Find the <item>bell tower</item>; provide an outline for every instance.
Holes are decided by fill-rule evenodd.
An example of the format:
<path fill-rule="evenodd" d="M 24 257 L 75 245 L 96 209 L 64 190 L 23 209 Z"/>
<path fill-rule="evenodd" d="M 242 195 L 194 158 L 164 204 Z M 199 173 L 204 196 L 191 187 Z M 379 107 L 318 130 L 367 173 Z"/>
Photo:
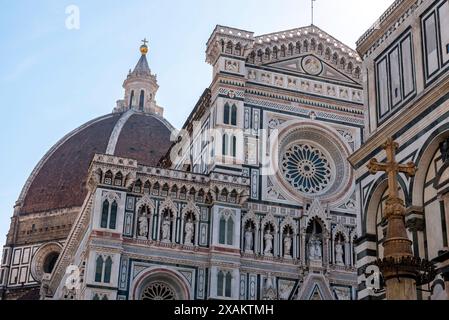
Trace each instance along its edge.
<path fill-rule="evenodd" d="M 123 100 L 117 101 L 117 105 L 113 112 L 123 112 L 131 109 L 140 112 L 156 114 L 162 116 L 164 109 L 156 104 L 155 96 L 159 87 L 157 83 L 157 76 L 152 74 L 146 57 L 148 53 L 149 49 L 147 45 L 148 41 L 144 39 L 140 49 L 141 56 L 133 71 L 129 71 L 128 75 L 123 84 L 123 88 L 125 89 L 125 95 Z"/>

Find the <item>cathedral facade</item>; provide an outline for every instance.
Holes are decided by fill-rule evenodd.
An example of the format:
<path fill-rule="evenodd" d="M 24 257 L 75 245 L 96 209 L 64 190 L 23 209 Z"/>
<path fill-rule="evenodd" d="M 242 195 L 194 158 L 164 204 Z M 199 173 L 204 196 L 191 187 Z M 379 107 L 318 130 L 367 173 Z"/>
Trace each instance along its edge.
<path fill-rule="evenodd" d="M 370 170 L 368 166 L 373 158 L 384 164 L 386 155 L 383 145 L 391 137 L 398 145 L 395 165 L 414 162 L 419 169 L 413 177 L 398 173 L 398 193 L 406 208 L 405 222 L 414 257 L 433 261 L 437 277 L 427 285 L 418 285 L 416 296 L 420 299 L 449 299 L 449 2 L 445 0 L 396 0 L 373 26 L 358 40 L 356 52 L 314 25 L 257 36 L 253 32 L 217 25 L 206 44 L 206 61 L 212 66 L 212 79 L 180 130 L 176 130 L 164 117 L 164 109 L 156 101 L 158 82 L 148 63 L 149 50 L 146 40 L 140 48 L 140 58 L 123 83 L 124 94 L 111 113 L 90 121 L 68 134 L 52 147 L 37 165 L 26 182 L 16 203 L 0 264 L 0 299 L 155 300 L 165 299 L 196 300 L 330 300 L 385 299 L 385 289 L 368 281 L 367 267 L 383 256 L 388 218 L 385 212 L 388 190 L 387 173 Z"/>
<path fill-rule="evenodd" d="M 16 204 L 1 263 L 1 295 L 3 299 L 78 299 L 95 300 L 202 299 L 281 300 L 304 299 L 348 300 L 357 298 L 357 279 L 355 241 L 359 235 L 358 225 L 360 204 L 353 170 L 346 158 L 361 146 L 365 121 L 361 61 L 357 53 L 316 26 L 311 26 L 258 36 L 248 31 L 218 25 L 207 42 L 206 59 L 213 69 L 212 80 L 181 129 L 177 132 L 163 116 L 164 109 L 156 103 L 157 82 L 148 65 L 146 43 L 140 48 L 141 56 L 134 70 L 129 73 L 123 85 L 125 94 L 111 114 L 93 120 L 70 133 L 55 145 L 38 164 L 26 183 Z"/>

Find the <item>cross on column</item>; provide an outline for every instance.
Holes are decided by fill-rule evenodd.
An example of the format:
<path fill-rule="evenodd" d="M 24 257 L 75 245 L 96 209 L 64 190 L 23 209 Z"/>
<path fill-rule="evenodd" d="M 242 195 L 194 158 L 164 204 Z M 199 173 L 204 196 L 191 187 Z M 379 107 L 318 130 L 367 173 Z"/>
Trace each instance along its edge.
<path fill-rule="evenodd" d="M 144 44 L 142 45 L 147 45 L 147 44 L 149 41 L 145 38 L 142 40 L 140 41 Z"/>
<path fill-rule="evenodd" d="M 379 172 L 386 172 L 388 176 L 388 180 L 389 198 L 392 199 L 398 198 L 398 185 L 397 174 L 401 172 L 405 174 L 410 177 L 415 175 L 417 170 L 416 166 L 413 162 L 409 162 L 406 164 L 398 164 L 396 161 L 396 152 L 399 146 L 391 137 L 387 139 L 387 142 L 382 146 L 386 150 L 387 158 L 386 163 L 382 163 L 378 162 L 375 158 L 370 161 L 368 165 L 369 172 L 372 174 L 375 174 Z"/>

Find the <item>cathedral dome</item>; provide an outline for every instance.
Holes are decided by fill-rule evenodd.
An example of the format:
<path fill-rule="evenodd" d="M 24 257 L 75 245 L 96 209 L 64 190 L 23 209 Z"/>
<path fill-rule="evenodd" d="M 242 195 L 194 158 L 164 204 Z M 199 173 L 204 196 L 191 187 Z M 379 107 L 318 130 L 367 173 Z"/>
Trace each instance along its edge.
<path fill-rule="evenodd" d="M 140 112 L 131 109 L 125 112 L 109 114 L 90 121 L 70 133 L 53 146 L 37 165 L 28 180 L 23 189 L 18 202 L 19 214 L 23 215 L 67 208 L 81 207 L 87 193 L 86 182 L 89 165 L 96 153 L 135 159 L 139 164 L 151 166 L 155 166 L 171 145 L 170 139 L 173 128 L 165 119 L 158 115 Z"/>

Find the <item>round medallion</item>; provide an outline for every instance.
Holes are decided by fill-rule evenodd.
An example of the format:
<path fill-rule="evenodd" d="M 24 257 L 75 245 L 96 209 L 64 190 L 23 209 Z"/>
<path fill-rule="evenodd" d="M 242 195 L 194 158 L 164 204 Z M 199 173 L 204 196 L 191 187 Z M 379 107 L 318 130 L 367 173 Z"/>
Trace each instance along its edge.
<path fill-rule="evenodd" d="M 313 56 L 307 56 L 303 58 L 302 62 L 302 66 L 306 73 L 310 74 L 311 75 L 319 75 L 322 71 L 323 67 L 321 61 L 315 57 Z"/>
<path fill-rule="evenodd" d="M 176 294 L 174 290 L 169 286 L 166 284 L 162 282 L 154 282 L 149 285 L 143 291 L 141 295 L 141 299 L 144 300 L 176 300 Z"/>
<path fill-rule="evenodd" d="M 315 194 L 323 192 L 330 184 L 332 179 L 332 169 L 329 161 L 323 152 L 314 146 L 306 144 L 294 144 L 284 152 L 281 164 L 284 177 L 295 189 L 303 193 L 310 194 Z"/>

